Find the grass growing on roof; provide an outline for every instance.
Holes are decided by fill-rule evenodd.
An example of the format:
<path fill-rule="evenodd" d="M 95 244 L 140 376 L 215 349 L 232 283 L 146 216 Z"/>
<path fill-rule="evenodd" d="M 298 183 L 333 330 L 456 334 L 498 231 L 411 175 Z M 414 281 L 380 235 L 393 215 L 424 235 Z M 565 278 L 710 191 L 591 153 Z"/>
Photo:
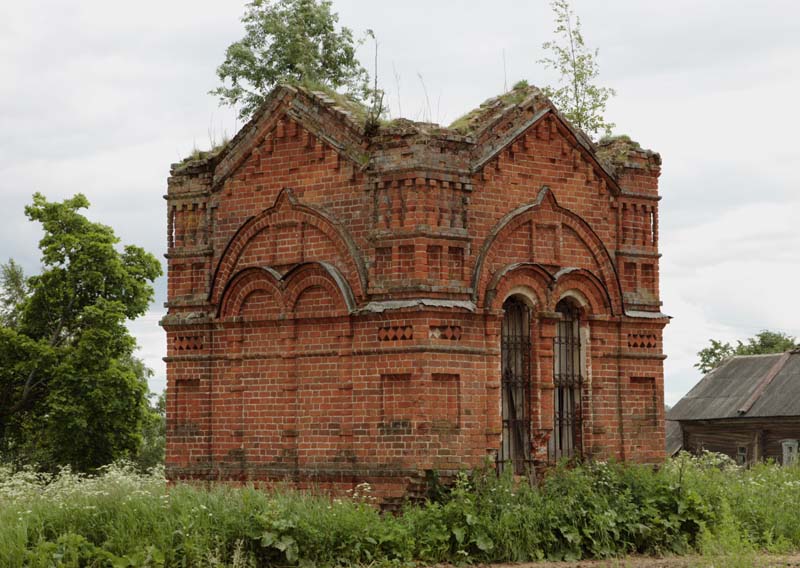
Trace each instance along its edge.
<path fill-rule="evenodd" d="M 468 133 L 474 129 L 479 118 L 485 114 L 490 108 L 494 108 L 499 106 L 503 108 L 521 103 L 533 93 L 535 88 L 530 86 L 527 81 L 523 80 L 515 83 L 512 89 L 498 96 L 486 100 L 478 107 L 461 116 L 451 123 L 448 128 L 463 134 Z"/>

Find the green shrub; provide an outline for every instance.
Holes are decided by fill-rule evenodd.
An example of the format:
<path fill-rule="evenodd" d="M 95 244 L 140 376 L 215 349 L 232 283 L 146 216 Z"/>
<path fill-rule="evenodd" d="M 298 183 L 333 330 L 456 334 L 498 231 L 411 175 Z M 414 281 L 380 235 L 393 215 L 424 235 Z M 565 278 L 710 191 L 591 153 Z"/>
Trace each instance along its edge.
<path fill-rule="evenodd" d="M 398 565 L 444 562 L 483 562 L 620 557 L 631 553 L 651 555 L 695 553 L 744 559 L 759 551 L 783 553 L 800 549 L 800 468 L 762 464 L 749 469 L 739 468 L 726 458 L 709 454 L 697 458 L 684 454 L 658 468 L 607 463 L 555 467 L 536 487 L 489 469 L 459 475 L 452 487 L 437 492 L 437 499 L 421 505 L 408 504 L 399 516 L 381 515 L 373 505 L 368 486 L 360 486 L 345 499 L 283 489 L 268 491 L 220 485 L 208 487 L 180 484 L 167 488 L 161 469 L 142 474 L 130 465 L 111 465 L 95 476 L 76 475 L 66 468 L 55 475 L 0 467 L 0 566 L 74 566 L 123 567 L 133 566 Z"/>

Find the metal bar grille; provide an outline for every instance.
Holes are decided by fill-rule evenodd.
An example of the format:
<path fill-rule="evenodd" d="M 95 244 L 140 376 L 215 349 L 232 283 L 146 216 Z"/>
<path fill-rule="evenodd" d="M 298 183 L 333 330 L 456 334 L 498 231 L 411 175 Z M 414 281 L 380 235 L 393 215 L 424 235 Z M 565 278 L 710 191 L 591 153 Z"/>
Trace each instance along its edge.
<path fill-rule="evenodd" d="M 553 459 L 569 458 L 581 453 L 582 411 L 581 397 L 583 380 L 581 355 L 579 311 L 569 301 L 561 300 L 556 308 L 563 318 L 558 323 L 554 341 L 554 431 L 550 443 L 550 454 Z"/>
<path fill-rule="evenodd" d="M 498 467 L 501 471 L 508 466 L 513 467 L 513 472 L 518 475 L 526 474 L 530 470 L 531 462 L 530 431 L 531 427 L 530 412 L 531 354 L 530 321 L 530 311 L 527 305 L 514 297 L 503 303 L 505 312 L 502 325 L 501 345 L 502 425 L 502 438 L 501 447 L 498 457 Z"/>

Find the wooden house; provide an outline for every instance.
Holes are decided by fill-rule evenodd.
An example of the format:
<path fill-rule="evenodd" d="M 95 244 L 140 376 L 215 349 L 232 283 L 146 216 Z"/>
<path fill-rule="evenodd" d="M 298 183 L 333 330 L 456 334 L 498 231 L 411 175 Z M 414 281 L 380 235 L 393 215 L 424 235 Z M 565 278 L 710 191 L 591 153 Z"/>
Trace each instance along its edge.
<path fill-rule="evenodd" d="M 800 435 L 800 348 L 782 353 L 732 357 L 708 374 L 667 413 L 667 422 L 673 421 L 680 424 L 683 449 L 692 452 L 707 450 L 726 454 L 743 465 L 770 458 L 785 465 L 796 462 Z"/>

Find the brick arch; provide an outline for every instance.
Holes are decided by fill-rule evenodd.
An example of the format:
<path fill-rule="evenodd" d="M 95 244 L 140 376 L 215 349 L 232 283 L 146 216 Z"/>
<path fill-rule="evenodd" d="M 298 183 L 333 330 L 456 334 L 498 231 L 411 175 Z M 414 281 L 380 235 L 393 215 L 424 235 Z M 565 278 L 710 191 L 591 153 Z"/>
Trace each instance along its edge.
<path fill-rule="evenodd" d="M 337 305 L 338 311 L 345 314 L 349 313 L 355 309 L 355 302 L 349 284 L 334 266 L 324 262 L 312 262 L 299 265 L 291 270 L 283 277 L 284 295 L 284 302 L 290 312 L 294 312 L 299 300 L 305 292 L 311 288 L 320 287 L 326 291 L 328 295 Z"/>
<path fill-rule="evenodd" d="M 240 271 L 231 279 L 223 292 L 217 313 L 218 318 L 234 317 L 240 315 L 243 305 L 252 294 L 265 291 L 271 295 L 277 308 L 276 316 L 284 316 L 292 313 L 301 295 L 311 287 L 322 287 L 335 304 L 337 312 L 349 313 L 356 309 L 352 290 L 343 275 L 332 264 L 314 261 L 297 265 L 284 275 L 269 267 L 249 267 Z"/>
<path fill-rule="evenodd" d="M 597 276 L 588 270 L 575 268 L 567 268 L 559 271 L 555 276 L 551 297 L 551 305 L 547 307 L 551 311 L 555 311 L 556 306 L 560 300 L 566 297 L 571 297 L 577 300 L 586 315 L 613 314 L 613 303 L 607 287 Z"/>
<path fill-rule="evenodd" d="M 269 268 L 250 267 L 238 272 L 228 283 L 221 295 L 221 301 L 218 307 L 217 315 L 221 318 L 231 317 L 239 315 L 246 300 L 254 293 L 265 291 L 272 296 L 280 314 L 285 312 L 285 306 L 280 281 L 280 274 Z"/>
<path fill-rule="evenodd" d="M 599 277 L 608 291 L 614 313 L 624 313 L 622 291 L 615 265 L 605 245 L 600 238 L 583 218 L 571 211 L 558 205 L 552 192 L 547 186 L 543 186 L 534 202 L 520 207 L 506 214 L 494 227 L 484 241 L 478 254 L 472 276 L 473 300 L 479 305 L 488 305 L 486 299 L 492 277 L 486 268 L 494 258 L 509 248 L 506 241 L 511 238 L 515 231 L 525 223 L 533 222 L 540 217 L 546 217 L 572 230 L 587 248 L 599 267 Z"/>
<path fill-rule="evenodd" d="M 311 206 L 299 204 L 290 189 L 285 188 L 278 196 L 272 207 L 249 219 L 240 227 L 228 243 L 220 258 L 213 276 L 209 301 L 218 305 L 229 280 L 235 271 L 239 260 L 247 249 L 249 243 L 265 229 L 283 223 L 305 223 L 321 232 L 336 249 L 339 260 L 345 268 L 346 282 L 353 282 L 355 297 L 364 298 L 367 282 L 365 266 L 357 247 L 345 228 L 325 213 Z"/>
<path fill-rule="evenodd" d="M 554 277 L 547 269 L 536 263 L 515 263 L 505 267 L 494 274 L 490 282 L 485 295 L 485 307 L 492 309 L 500 309 L 506 299 L 519 290 L 524 290 L 524 294 L 533 300 L 534 308 L 539 311 L 547 309 L 549 302 L 550 289 L 554 281 Z"/>

